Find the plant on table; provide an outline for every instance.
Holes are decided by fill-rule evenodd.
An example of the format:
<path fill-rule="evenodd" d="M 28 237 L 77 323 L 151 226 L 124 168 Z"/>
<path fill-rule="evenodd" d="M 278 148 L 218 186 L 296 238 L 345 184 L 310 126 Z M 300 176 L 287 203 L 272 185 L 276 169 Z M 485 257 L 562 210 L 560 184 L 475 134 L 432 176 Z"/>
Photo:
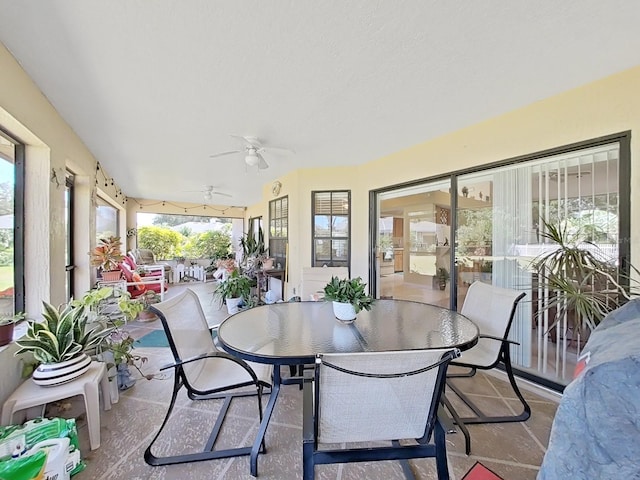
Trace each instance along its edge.
<path fill-rule="evenodd" d="M 90 356 L 111 332 L 111 328 L 105 328 L 99 324 L 88 326 L 88 317 L 85 309 L 77 308 L 70 304 L 57 308 L 47 302 L 43 302 L 43 321 L 28 320 L 26 335 L 16 342 L 19 348 L 15 355 L 31 353 L 37 364 L 34 373 L 34 380 L 41 385 L 47 385 L 59 382 L 71 380 L 85 372 L 89 367 L 91 361 Z"/>
<path fill-rule="evenodd" d="M 365 289 L 366 285 L 360 277 L 352 279 L 341 279 L 337 277 L 332 277 L 330 282 L 324 288 L 325 300 L 334 302 L 334 312 L 339 319 L 344 320 L 352 320 L 348 318 L 344 318 L 337 312 L 336 308 L 340 308 L 335 303 L 344 304 L 351 304 L 354 310 L 353 314 L 354 316 L 362 310 L 371 310 L 374 300 L 372 296 L 366 293 Z"/>

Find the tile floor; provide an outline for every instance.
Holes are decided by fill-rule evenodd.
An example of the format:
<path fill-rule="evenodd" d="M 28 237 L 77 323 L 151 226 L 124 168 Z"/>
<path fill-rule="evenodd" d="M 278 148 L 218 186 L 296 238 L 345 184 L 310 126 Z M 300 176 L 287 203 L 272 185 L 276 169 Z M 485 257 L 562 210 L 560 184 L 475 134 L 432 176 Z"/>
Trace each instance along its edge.
<path fill-rule="evenodd" d="M 62 405 L 51 405 L 47 414 L 61 416 L 78 415 L 79 435 L 86 469 L 74 477 L 75 480 L 128 479 L 250 479 L 248 457 L 242 457 L 163 467 L 151 467 L 144 462 L 143 453 L 163 420 L 172 390 L 172 373 L 161 373 L 152 380 L 139 379 L 134 387 L 121 393 L 119 401 L 109 412 L 101 412 L 101 447 L 93 452 L 88 450 L 88 434 L 81 405 L 75 398 L 63 413 L 56 410 Z M 459 480 L 476 461 L 480 461 L 507 480 L 522 480 L 535 479 L 544 454 L 557 404 L 553 401 L 525 390 L 524 394 L 533 409 L 532 417 L 525 423 L 468 426 L 472 439 L 472 451 L 470 457 L 464 454 L 464 438 L 461 433 L 447 434 L 448 461 L 452 480 Z M 296 385 L 282 387 L 266 436 L 268 452 L 259 457 L 258 466 L 260 479 L 284 480 L 301 478 L 302 464 L 302 394 Z M 171 419 L 156 445 L 156 453 L 195 451 L 208 437 L 220 404 L 219 400 L 192 402 L 183 393 L 179 398 Z M 365 479 L 404 479 L 399 462 L 380 462 L 316 466 L 316 478 L 336 480 Z M 497 412 L 510 410 L 519 406 L 506 382 L 492 376 L 482 374 L 474 380 L 463 379 L 463 387 L 479 404 Z M 223 431 L 222 447 L 235 442 L 250 445 L 258 427 L 254 398 L 235 399 Z M 143 369 L 146 373 L 157 372 L 159 367 L 172 361 L 168 348 L 137 348 L 138 353 L 149 358 Z M 210 301 L 213 284 L 190 284 L 199 295 L 206 314 L 214 324 L 227 315 Z M 431 459 L 410 460 L 417 479 L 435 479 L 435 461 Z M 133 335 L 138 338 L 153 329 L 161 328 L 160 321 L 146 323 L 133 322 L 129 326 Z M 174 294 L 182 287 L 173 287 L 170 291 Z"/>

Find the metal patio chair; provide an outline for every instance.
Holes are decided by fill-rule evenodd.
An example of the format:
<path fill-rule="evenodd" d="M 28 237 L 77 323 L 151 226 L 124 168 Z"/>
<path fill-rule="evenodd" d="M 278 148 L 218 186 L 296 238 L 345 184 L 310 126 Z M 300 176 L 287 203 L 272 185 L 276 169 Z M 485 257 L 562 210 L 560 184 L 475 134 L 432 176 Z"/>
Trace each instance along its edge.
<path fill-rule="evenodd" d="M 526 294 L 520 291 L 503 288 L 476 281 L 468 289 L 461 312 L 478 326 L 480 332 L 478 344 L 462 353 L 460 358 L 450 362 L 452 366 L 467 367 L 468 371 L 461 373 L 448 372 L 446 386 L 457 395 L 473 412 L 474 416 L 460 417 L 445 395 L 443 402 L 465 435 L 466 443 L 466 453 L 470 454 L 470 438 L 465 426 L 469 424 L 516 422 L 526 421 L 530 417 L 531 409 L 519 390 L 514 376 L 510 358 L 510 345 L 519 343 L 508 339 L 510 330 L 518 303 Z M 512 388 L 523 407 L 522 413 L 512 415 L 491 416 L 484 413 L 451 379 L 462 377 L 473 377 L 478 370 L 489 370 L 497 367 L 502 362 Z"/>
<path fill-rule="evenodd" d="M 262 420 L 262 395 L 265 388 L 271 388 L 270 382 L 272 367 L 260 364 L 250 364 L 216 348 L 198 297 L 192 290 L 186 288 L 184 292 L 164 302 L 151 306 L 150 310 L 157 314 L 161 321 L 174 357 L 174 363 L 161 369 L 174 368 L 174 381 L 172 397 L 164 420 L 159 430 L 144 453 L 145 460 L 149 465 L 156 466 L 224 458 L 251 454 L 251 446 L 218 450 L 214 449 L 227 412 L 234 398 L 242 396 L 257 395 L 257 416 Z M 191 400 L 223 399 L 223 403 L 211 434 L 202 452 L 160 457 L 154 455 L 151 450 L 170 417 L 179 391 L 184 386 L 188 396 Z M 265 451 L 264 442 L 261 451 Z"/>
<path fill-rule="evenodd" d="M 449 479 L 446 455 L 445 433 L 437 415 L 440 398 L 444 388 L 447 365 L 458 354 L 457 350 L 440 349 L 391 352 L 375 352 L 344 354 L 324 354 L 316 356 L 315 381 L 304 383 L 303 430 L 303 479 L 310 480 L 314 478 L 314 466 L 321 464 L 389 460 L 402 460 L 402 467 L 407 478 L 415 478 L 406 459 L 412 458 L 435 457 L 439 480 Z M 343 444 L 353 442 L 375 442 L 342 448 L 330 444 Z"/>

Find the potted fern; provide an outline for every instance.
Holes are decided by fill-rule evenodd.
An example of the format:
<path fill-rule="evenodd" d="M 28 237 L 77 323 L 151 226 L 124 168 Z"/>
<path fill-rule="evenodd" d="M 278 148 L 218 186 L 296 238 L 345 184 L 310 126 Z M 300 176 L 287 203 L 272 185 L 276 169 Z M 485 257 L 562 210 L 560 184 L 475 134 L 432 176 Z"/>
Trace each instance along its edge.
<path fill-rule="evenodd" d="M 366 285 L 360 277 L 352 279 L 340 279 L 337 277 L 332 277 L 331 281 L 324 287 L 325 300 L 333 301 L 333 306 L 334 314 L 338 320 L 348 323 L 354 322 L 357 314 L 362 310 L 370 310 L 373 304 L 374 300 L 372 296 L 367 294 L 365 290 Z"/>

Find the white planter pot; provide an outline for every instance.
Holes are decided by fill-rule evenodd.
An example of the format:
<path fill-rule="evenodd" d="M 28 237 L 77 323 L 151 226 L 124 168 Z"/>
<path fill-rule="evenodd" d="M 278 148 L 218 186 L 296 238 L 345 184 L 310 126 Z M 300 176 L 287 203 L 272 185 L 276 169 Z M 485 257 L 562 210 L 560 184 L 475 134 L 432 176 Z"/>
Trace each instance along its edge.
<path fill-rule="evenodd" d="M 333 301 L 333 309 L 335 317 L 339 320 L 343 322 L 352 322 L 355 320 L 356 316 L 355 308 L 352 304 Z"/>
<path fill-rule="evenodd" d="M 91 363 L 91 358 L 83 353 L 71 359 L 63 362 L 50 364 L 42 364 L 37 367 L 32 376 L 34 383 L 41 386 L 55 386 L 72 380 L 83 374 L 88 370 Z"/>
<path fill-rule="evenodd" d="M 227 308 L 229 314 L 234 314 L 238 312 L 238 306 L 241 302 L 242 301 L 242 297 L 238 297 L 240 298 L 226 298 L 226 302 Z"/>

